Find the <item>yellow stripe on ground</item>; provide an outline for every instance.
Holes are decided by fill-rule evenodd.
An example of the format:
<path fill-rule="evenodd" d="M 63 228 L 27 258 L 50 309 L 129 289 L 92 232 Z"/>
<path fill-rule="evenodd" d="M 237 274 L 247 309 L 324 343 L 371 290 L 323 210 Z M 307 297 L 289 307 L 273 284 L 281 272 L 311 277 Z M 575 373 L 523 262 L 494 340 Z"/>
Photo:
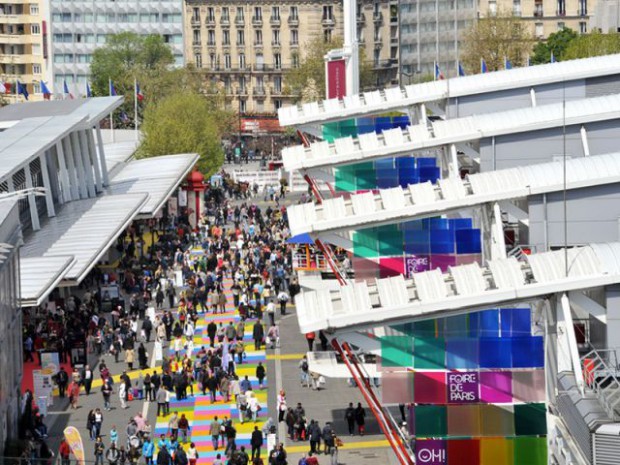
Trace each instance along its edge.
<path fill-rule="evenodd" d="M 274 354 L 268 354 L 267 357 L 268 360 L 299 360 L 305 355 L 307 354 L 303 353 L 297 353 L 295 354 L 282 354 L 278 355 Z"/>
<path fill-rule="evenodd" d="M 358 449 L 381 448 L 385 448 L 390 447 L 389 442 L 385 440 L 374 440 L 357 442 L 353 442 L 347 443 L 345 442 L 343 446 L 339 447 L 339 450 L 354 450 Z M 309 452 L 309 443 L 304 445 L 297 445 L 284 447 L 286 451 L 296 453 L 305 452 Z"/>

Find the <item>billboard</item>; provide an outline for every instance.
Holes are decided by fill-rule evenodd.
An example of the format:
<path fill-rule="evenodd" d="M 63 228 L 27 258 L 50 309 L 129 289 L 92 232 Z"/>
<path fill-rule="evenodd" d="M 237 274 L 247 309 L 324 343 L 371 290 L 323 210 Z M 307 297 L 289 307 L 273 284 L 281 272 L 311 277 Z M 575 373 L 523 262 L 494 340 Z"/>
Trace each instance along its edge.
<path fill-rule="evenodd" d="M 338 98 L 343 98 L 346 94 L 346 63 L 344 59 L 340 59 L 326 62 L 327 70 L 327 99 Z"/>

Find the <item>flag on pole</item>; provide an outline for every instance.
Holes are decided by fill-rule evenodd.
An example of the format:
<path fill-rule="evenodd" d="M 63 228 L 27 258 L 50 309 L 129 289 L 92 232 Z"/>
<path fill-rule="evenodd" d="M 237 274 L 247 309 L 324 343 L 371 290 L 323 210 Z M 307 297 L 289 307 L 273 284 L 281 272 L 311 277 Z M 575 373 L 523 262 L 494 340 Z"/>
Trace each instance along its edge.
<path fill-rule="evenodd" d="M 22 84 L 18 81 L 17 82 L 17 94 L 19 95 L 23 95 L 26 101 L 27 100 L 29 99 L 29 94 L 27 88 L 27 86 Z"/>
<path fill-rule="evenodd" d="M 113 83 L 111 79 L 109 81 L 109 95 L 112 96 L 117 96 L 117 94 Z"/>
<path fill-rule="evenodd" d="M 4 94 L 7 93 L 7 89 L 5 83 L 4 84 L 1 80 L 0 82 L 0 94 Z"/>
<path fill-rule="evenodd" d="M 512 65 L 509 59 L 508 58 L 504 58 L 504 61 L 505 69 L 508 70 L 512 69 Z"/>
<path fill-rule="evenodd" d="M 69 91 L 68 85 L 65 79 L 63 82 L 63 92 L 66 99 L 67 97 L 74 100 L 74 98 L 73 94 Z"/>
<path fill-rule="evenodd" d="M 51 92 L 47 86 L 44 81 L 40 81 L 41 91 L 45 100 L 50 100 L 51 98 L 52 93 Z"/>
<path fill-rule="evenodd" d="M 458 62 L 458 75 L 461 77 L 465 76 L 466 74 L 463 67 L 461 62 Z"/>
<path fill-rule="evenodd" d="M 120 116 L 121 121 L 122 123 L 127 124 L 130 120 L 127 114 L 123 111 L 121 111 Z"/>
<path fill-rule="evenodd" d="M 550 62 L 553 63 L 557 62 L 556 61 L 555 57 L 552 51 L 551 53 Z"/>
<path fill-rule="evenodd" d="M 136 81 L 136 97 L 139 102 L 140 100 L 140 102 L 144 100 L 144 96 L 141 91 L 139 84 Z"/>
<path fill-rule="evenodd" d="M 488 71 L 487 65 L 485 60 L 482 57 L 481 60 L 481 73 L 487 73 Z"/>
<path fill-rule="evenodd" d="M 89 84 L 87 81 L 86 86 L 86 96 L 87 98 L 91 98 L 92 96 L 92 92 Z"/>
<path fill-rule="evenodd" d="M 441 71 L 437 62 L 435 62 L 434 65 L 434 70 L 435 80 L 444 80 L 445 78 L 444 74 Z"/>

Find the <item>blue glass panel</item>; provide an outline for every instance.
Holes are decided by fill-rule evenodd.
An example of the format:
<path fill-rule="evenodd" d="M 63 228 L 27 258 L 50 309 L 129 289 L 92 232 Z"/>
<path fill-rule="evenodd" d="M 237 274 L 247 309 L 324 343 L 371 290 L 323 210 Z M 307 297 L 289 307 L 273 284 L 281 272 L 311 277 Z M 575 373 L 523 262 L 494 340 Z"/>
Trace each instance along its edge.
<path fill-rule="evenodd" d="M 456 236 L 457 250 L 457 254 L 480 254 L 482 249 L 481 244 L 481 233 L 479 229 L 462 229 L 456 231 L 455 238 Z"/>
<path fill-rule="evenodd" d="M 454 339 L 446 339 L 446 351 L 447 369 L 479 369 L 479 344 L 477 339 L 467 338 L 458 338 Z"/>
<path fill-rule="evenodd" d="M 516 368 L 535 368 L 544 367 L 544 350 L 543 337 L 539 336 L 532 336 L 530 337 L 517 337 L 506 340 L 511 342 L 512 366 Z"/>
<path fill-rule="evenodd" d="M 496 308 L 491 310 L 487 310 L 480 312 L 479 325 L 479 337 L 499 337 L 499 312 Z"/>
<path fill-rule="evenodd" d="M 421 158 L 417 158 L 417 166 L 420 167 L 436 167 L 436 162 L 437 162 L 436 158 L 428 157 L 419 157 Z"/>
<path fill-rule="evenodd" d="M 433 167 L 420 167 L 420 182 L 425 182 L 429 181 L 435 183 L 440 177 L 440 172 L 439 168 Z"/>
<path fill-rule="evenodd" d="M 512 339 L 492 338 L 480 338 L 479 340 L 480 368 L 509 368 L 512 366 L 511 353 L 511 345 Z"/>

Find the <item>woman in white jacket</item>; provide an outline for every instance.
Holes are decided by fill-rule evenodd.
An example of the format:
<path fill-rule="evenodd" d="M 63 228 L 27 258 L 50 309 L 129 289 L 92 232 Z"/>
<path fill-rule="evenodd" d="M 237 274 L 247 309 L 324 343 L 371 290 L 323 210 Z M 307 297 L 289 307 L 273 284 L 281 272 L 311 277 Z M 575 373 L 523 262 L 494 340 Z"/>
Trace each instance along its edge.
<path fill-rule="evenodd" d="M 127 408 L 126 401 L 126 393 L 127 395 L 126 388 L 126 384 L 122 381 L 119 385 L 119 392 L 118 390 L 120 403 L 122 409 L 126 409 Z"/>

